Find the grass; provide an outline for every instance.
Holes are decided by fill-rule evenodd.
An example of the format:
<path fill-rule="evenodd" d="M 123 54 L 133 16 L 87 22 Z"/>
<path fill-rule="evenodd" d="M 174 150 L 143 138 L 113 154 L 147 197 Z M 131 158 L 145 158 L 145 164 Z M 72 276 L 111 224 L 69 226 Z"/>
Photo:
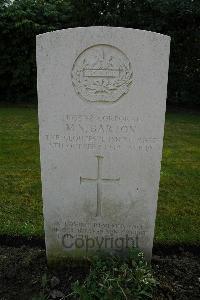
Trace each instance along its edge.
<path fill-rule="evenodd" d="M 42 212 L 41 189 L 39 154 L 38 135 L 37 113 L 35 108 L 14 108 L 0 107 L 0 234 L 33 235 L 43 235 L 43 219 Z"/>
<path fill-rule="evenodd" d="M 38 134 L 37 111 L 35 107 L 10 107 L 0 106 L 0 234 L 30 236 L 43 236 L 43 224 L 40 171 L 39 155 Z M 200 227 L 200 212 L 199 207 L 200 191 L 200 116 L 197 112 L 167 112 L 166 119 L 164 145 L 162 166 L 155 237 L 155 241 L 166 244 L 175 243 L 187 243 L 192 244 L 199 243 L 200 239 L 199 229 Z"/>
<path fill-rule="evenodd" d="M 175 242 L 180 243 L 200 243 L 200 237 L 199 231 L 200 225 L 200 212 L 199 208 L 200 200 L 200 114 L 192 112 L 172 112 L 167 114 L 166 119 L 163 154 L 160 185 L 155 237 L 156 241 L 167 243 L 171 243 Z"/>

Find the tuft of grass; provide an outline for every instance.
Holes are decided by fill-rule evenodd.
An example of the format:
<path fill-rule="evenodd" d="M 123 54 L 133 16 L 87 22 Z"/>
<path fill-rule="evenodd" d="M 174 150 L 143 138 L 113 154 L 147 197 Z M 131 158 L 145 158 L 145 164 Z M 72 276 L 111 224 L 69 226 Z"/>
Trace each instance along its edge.
<path fill-rule="evenodd" d="M 120 300 L 129 300 L 133 299 L 135 300 L 152 299 L 153 293 L 157 283 L 155 279 L 150 265 L 145 261 L 143 253 L 136 248 L 129 249 L 128 255 L 125 257 L 114 255 L 104 252 L 97 253 L 96 256 L 91 257 L 88 261 L 90 268 L 89 272 L 84 280 L 79 281 L 79 280 L 71 282 L 69 292 L 66 292 L 69 282 L 65 282 L 65 284 L 58 287 L 60 290 L 53 290 L 50 278 L 45 273 L 41 279 L 41 290 L 39 295 L 35 296 L 32 300 L 42 300 L 55 298 L 60 300 L 69 299 L 94 300 L 92 299 L 101 300 L 113 300 L 111 299 Z"/>
<path fill-rule="evenodd" d="M 43 223 L 39 153 L 37 109 L 33 107 L 12 107 L 0 106 L 0 234 L 31 236 L 43 236 Z M 200 212 L 199 208 L 200 192 L 200 115 L 195 112 L 174 111 L 166 114 L 165 134 L 158 205 L 155 236 L 155 241 L 162 243 L 199 243 Z"/>
<path fill-rule="evenodd" d="M 124 299 L 133 299 L 137 300 L 148 299 L 152 299 L 154 287 L 156 286 L 156 282 L 153 276 L 149 265 L 145 262 L 143 253 L 134 248 L 129 250 L 129 255 L 124 259 L 120 257 L 107 254 L 99 255 L 92 258 L 90 272 L 83 284 L 77 281 L 72 285 L 72 291 L 71 296 L 75 299 L 89 300 L 96 299 L 108 300 L 111 299 L 119 300 Z"/>

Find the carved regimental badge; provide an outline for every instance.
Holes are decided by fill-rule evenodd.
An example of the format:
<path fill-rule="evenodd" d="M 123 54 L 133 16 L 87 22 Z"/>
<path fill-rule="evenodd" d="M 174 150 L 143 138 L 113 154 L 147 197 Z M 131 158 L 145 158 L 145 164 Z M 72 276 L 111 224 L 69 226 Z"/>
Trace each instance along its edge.
<path fill-rule="evenodd" d="M 88 101 L 93 102 L 104 103 L 106 102 L 111 103 L 117 101 L 120 97 L 128 92 L 130 84 L 132 83 L 132 78 L 133 74 L 131 64 L 129 60 L 124 53 L 117 48 L 109 45 L 95 45 L 83 51 L 78 57 L 75 61 L 73 66 L 71 75 L 72 77 L 72 82 L 76 92 L 80 97 Z"/>

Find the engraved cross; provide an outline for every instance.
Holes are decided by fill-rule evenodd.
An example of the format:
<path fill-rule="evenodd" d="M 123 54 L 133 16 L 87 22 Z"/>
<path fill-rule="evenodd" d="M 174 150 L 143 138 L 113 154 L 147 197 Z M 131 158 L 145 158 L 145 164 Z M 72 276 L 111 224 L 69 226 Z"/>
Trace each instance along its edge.
<path fill-rule="evenodd" d="M 93 182 L 97 184 L 97 205 L 96 216 L 101 216 L 102 210 L 102 185 L 103 183 L 118 182 L 120 181 L 120 178 L 114 178 L 116 179 L 110 178 L 103 178 L 102 175 L 102 171 L 103 157 L 101 156 L 96 156 L 97 160 L 97 176 L 96 178 L 80 177 L 80 184 L 84 182 Z"/>

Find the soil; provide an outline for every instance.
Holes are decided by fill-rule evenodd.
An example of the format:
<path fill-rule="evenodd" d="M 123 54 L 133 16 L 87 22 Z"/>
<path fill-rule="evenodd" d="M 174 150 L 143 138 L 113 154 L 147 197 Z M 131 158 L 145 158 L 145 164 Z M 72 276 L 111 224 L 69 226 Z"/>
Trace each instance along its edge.
<path fill-rule="evenodd" d="M 77 280 L 84 280 L 90 269 L 86 266 L 76 266 L 74 265 L 59 271 L 48 269 L 46 259 L 45 251 L 43 246 L 37 247 L 25 245 L 16 247 L 5 245 L 0 247 L 0 300 L 20 300 L 45 299 L 38 296 L 44 291 L 49 295 L 49 299 L 60 299 L 65 295 L 70 294 L 70 289 L 71 283 Z M 189 299 L 194 300 L 200 299 L 200 258 L 199 251 L 189 251 L 180 247 L 177 249 L 154 249 L 154 253 L 152 261 L 152 266 L 155 277 L 158 283 L 154 295 L 154 300 L 160 300 L 165 299 L 170 300 L 174 299 L 179 300 Z"/>

